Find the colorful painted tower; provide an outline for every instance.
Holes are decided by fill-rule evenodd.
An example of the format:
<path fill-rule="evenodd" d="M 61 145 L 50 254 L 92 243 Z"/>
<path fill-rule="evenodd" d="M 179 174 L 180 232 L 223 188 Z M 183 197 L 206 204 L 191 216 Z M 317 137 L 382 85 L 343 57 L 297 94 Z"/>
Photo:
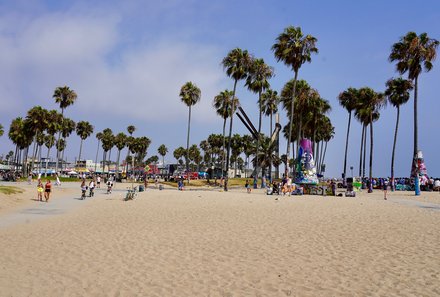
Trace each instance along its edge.
<path fill-rule="evenodd" d="M 295 183 L 300 184 L 317 184 L 318 180 L 313 155 L 312 144 L 311 140 L 307 139 L 302 139 L 300 142 L 300 146 L 298 154 L 297 162 L 296 167 L 296 174 Z"/>

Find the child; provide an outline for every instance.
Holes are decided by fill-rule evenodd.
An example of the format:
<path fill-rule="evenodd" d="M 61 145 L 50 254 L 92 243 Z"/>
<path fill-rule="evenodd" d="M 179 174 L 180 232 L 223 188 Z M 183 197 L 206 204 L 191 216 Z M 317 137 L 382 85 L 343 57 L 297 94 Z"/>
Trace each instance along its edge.
<path fill-rule="evenodd" d="M 43 195 L 44 190 L 43 185 L 41 181 L 41 179 L 39 179 L 38 182 L 37 188 L 37 192 L 38 196 L 37 197 L 38 201 L 43 201 L 42 197 Z"/>
<path fill-rule="evenodd" d="M 246 178 L 245 188 L 247 189 L 247 193 L 250 194 L 251 192 L 251 188 L 248 180 Z"/>

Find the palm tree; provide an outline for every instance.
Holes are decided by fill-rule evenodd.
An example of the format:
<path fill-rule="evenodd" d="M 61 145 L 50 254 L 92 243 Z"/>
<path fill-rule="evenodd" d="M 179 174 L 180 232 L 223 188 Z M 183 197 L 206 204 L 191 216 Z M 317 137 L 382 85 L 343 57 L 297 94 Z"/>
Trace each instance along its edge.
<path fill-rule="evenodd" d="M 282 61 L 294 71 L 294 76 L 292 90 L 290 117 L 290 122 L 286 153 L 287 158 L 289 158 L 290 152 L 290 148 L 294 111 L 294 106 L 293 102 L 295 101 L 296 93 L 296 85 L 299 69 L 306 62 L 311 62 L 311 53 L 318 53 L 316 46 L 317 39 L 310 35 L 304 36 L 300 27 L 289 26 L 276 38 L 276 43 L 271 47 L 278 62 Z M 286 176 L 288 173 L 288 166 L 286 166 Z M 287 165 L 290 162 L 286 162 Z"/>
<path fill-rule="evenodd" d="M 103 136 L 103 133 L 99 132 L 98 132 L 95 137 L 97 138 L 98 142 L 97 150 L 95 160 L 95 175 L 97 170 L 98 156 L 99 148 L 101 140 Z"/>
<path fill-rule="evenodd" d="M 55 139 L 54 135 L 50 134 L 48 134 L 44 136 L 44 145 L 46 146 L 47 150 L 46 162 L 45 169 L 45 177 L 47 177 L 48 166 L 48 162 L 49 158 L 50 150 L 55 144 Z"/>
<path fill-rule="evenodd" d="M 16 145 L 16 159 L 15 163 L 17 164 L 21 161 L 21 168 L 24 175 L 28 174 L 27 173 L 26 162 L 27 156 L 27 152 L 25 152 L 24 156 L 21 156 L 23 150 L 28 148 L 31 144 L 33 140 L 33 135 L 31 131 L 27 126 L 25 121 L 20 117 L 16 117 L 18 118 L 13 119 L 10 126 L 8 134 L 9 139 Z"/>
<path fill-rule="evenodd" d="M 189 167 L 189 147 L 190 131 L 191 111 L 191 107 L 200 101 L 201 96 L 201 92 L 199 88 L 194 84 L 191 82 L 186 82 L 182 87 L 180 91 L 180 96 L 181 100 L 189 109 L 188 124 L 187 137 L 187 141 L 186 164 L 186 168 L 188 173 L 187 175 L 188 179 L 188 183 L 190 182 Z"/>
<path fill-rule="evenodd" d="M 75 132 L 76 124 L 73 120 L 72 120 L 68 118 L 64 117 L 62 122 L 61 131 L 61 136 L 63 137 L 64 141 L 63 149 L 59 151 L 62 152 L 61 160 L 64 160 L 64 156 L 65 148 L 67 144 L 67 139 L 74 130 Z M 62 168 L 63 170 L 63 165 Z"/>
<path fill-rule="evenodd" d="M 370 147 L 369 170 L 369 174 L 370 186 L 368 191 L 370 194 L 373 190 L 372 183 L 372 172 L 373 150 L 373 114 L 378 112 L 386 103 L 385 97 L 382 93 L 378 93 L 368 87 L 364 87 L 359 90 L 360 105 L 362 103 L 362 109 L 366 111 L 369 119 L 370 133 Z"/>
<path fill-rule="evenodd" d="M 81 138 L 80 147 L 79 153 L 78 160 L 79 162 L 81 160 L 81 156 L 83 141 L 89 137 L 93 132 L 94 128 L 88 121 L 81 121 L 77 123 L 76 130 L 77 135 Z"/>
<path fill-rule="evenodd" d="M 408 79 L 414 80 L 414 135 L 413 162 L 411 176 L 417 177 L 416 159 L 416 155 L 418 151 L 418 120 L 417 116 L 418 90 L 418 78 L 423 69 L 428 73 L 433 67 L 433 62 L 436 57 L 436 50 L 439 44 L 438 40 L 429 38 L 426 32 L 418 35 L 414 32 L 408 32 L 405 36 L 401 37 L 399 42 L 395 43 L 392 48 L 389 58 L 389 62 L 397 61 L 396 70 L 401 74 L 408 72 Z M 416 195 L 420 195 L 419 183 L 417 181 L 415 190 Z"/>
<path fill-rule="evenodd" d="M 239 48 L 234 48 L 236 49 L 231 50 L 228 54 L 222 61 L 223 68 L 226 70 L 226 74 L 234 80 L 234 84 L 232 94 L 232 98 L 235 98 L 236 88 L 238 81 L 241 80 L 246 79 L 251 61 L 251 57 L 247 50 L 243 50 Z M 229 138 L 227 147 L 226 158 L 226 166 L 227 173 L 229 169 L 229 163 L 231 144 L 232 135 L 233 117 L 233 113 L 230 118 L 229 133 Z M 227 174 L 225 179 L 224 188 L 225 191 L 228 191 L 228 174 Z M 232 101 L 231 111 L 235 111 L 234 101 Z"/>
<path fill-rule="evenodd" d="M 105 171 L 107 153 L 114 145 L 114 136 L 112 130 L 109 128 L 107 128 L 102 131 L 102 135 L 101 140 L 103 151 L 103 174 Z"/>
<path fill-rule="evenodd" d="M 347 158 L 350 128 L 351 123 L 352 111 L 355 110 L 357 102 L 358 102 L 358 90 L 350 87 L 346 90 L 340 93 L 338 97 L 339 102 L 342 107 L 347 110 L 349 115 L 348 118 L 347 132 L 346 139 L 345 149 L 344 160 L 343 174 L 344 178 L 344 184 L 346 180 L 346 178 Z"/>
<path fill-rule="evenodd" d="M 246 81 L 246 85 L 250 91 L 258 94 L 259 119 L 258 126 L 258 135 L 262 134 L 261 133 L 262 117 L 263 110 L 262 99 L 262 92 L 271 87 L 268 80 L 274 75 L 273 68 L 265 64 L 264 59 L 252 59 L 248 72 L 248 75 Z M 254 177 L 254 188 L 257 188 L 257 179 L 259 168 L 258 158 L 256 164 L 256 174 Z M 256 155 L 258 155 L 260 137 L 257 137 Z M 261 187 L 265 188 L 266 186 L 262 177 L 262 182 Z"/>
<path fill-rule="evenodd" d="M 47 117 L 48 111 L 44 109 L 40 106 L 35 106 L 28 111 L 25 121 L 29 128 L 32 133 L 34 140 L 34 145 L 31 162 L 30 170 L 33 171 L 34 167 L 34 163 L 37 153 L 37 137 L 41 137 L 41 135 L 46 128 L 47 124 Z"/>
<path fill-rule="evenodd" d="M 280 101 L 277 91 L 275 91 L 271 89 L 267 89 L 262 95 L 262 101 L 263 111 L 266 116 L 270 116 L 270 135 L 274 134 L 273 133 L 273 115 L 277 113 L 278 111 L 278 105 Z M 279 165 L 278 165 L 276 166 L 275 167 L 275 177 L 279 179 Z M 279 158 L 279 146 L 278 139 L 277 137 L 276 152 L 276 153 Z M 271 173 L 272 167 L 269 167 L 269 173 L 270 179 L 272 179 L 272 175 Z"/>
<path fill-rule="evenodd" d="M 226 122 L 227 118 L 231 116 L 235 113 L 235 110 L 231 110 L 233 105 L 236 109 L 239 105 L 239 100 L 235 97 L 233 100 L 233 91 L 225 90 L 220 92 L 217 96 L 214 97 L 213 105 L 216 110 L 217 115 L 223 118 L 223 128 L 222 132 L 223 138 L 223 145 L 222 149 L 224 154 L 226 148 L 225 141 L 226 140 L 225 136 Z M 225 160 L 222 158 L 222 177 L 224 172 L 226 172 L 225 164 Z"/>
<path fill-rule="evenodd" d="M 2 125 L 0 123 L 0 137 L 3 136 L 4 132 L 4 129 Z"/>
<path fill-rule="evenodd" d="M 402 78 L 397 78 L 395 79 L 391 79 L 386 82 L 386 86 L 385 95 L 387 96 L 388 100 L 397 110 L 396 126 L 395 129 L 393 147 L 392 151 L 391 168 L 391 181 L 392 190 L 394 190 L 394 168 L 395 152 L 397 137 L 400 114 L 400 106 L 408 102 L 410 95 L 409 91 L 413 89 L 413 85 L 410 80 L 406 80 Z"/>
<path fill-rule="evenodd" d="M 260 150 L 259 148 L 258 153 L 255 158 L 251 161 L 255 164 L 257 163 L 261 164 L 263 175 L 267 167 L 268 168 L 272 166 L 272 164 L 277 165 L 279 165 L 281 161 L 279 157 L 277 156 L 276 151 L 276 143 L 271 141 L 271 138 L 267 137 L 262 137 L 262 141 L 260 144 Z"/>
<path fill-rule="evenodd" d="M 160 156 L 161 154 L 163 161 L 163 167 L 165 167 L 164 157 L 165 157 L 168 152 L 168 148 L 163 144 L 158 147 L 158 152 Z"/>
<path fill-rule="evenodd" d="M 116 170 L 119 179 L 120 175 L 119 173 L 120 155 L 121 151 L 127 144 L 127 136 L 123 133 L 121 132 L 117 134 L 114 139 L 114 143 L 118 151 L 117 159 Z"/>
<path fill-rule="evenodd" d="M 72 90 L 68 87 L 66 86 L 62 86 L 64 87 L 57 87 L 54 91 L 54 93 L 52 97 L 56 100 L 54 101 L 59 104 L 61 111 L 61 115 L 64 116 L 64 110 L 71 105 L 73 105 L 77 98 L 77 95 L 74 90 Z M 57 150 L 56 167 L 56 171 L 58 171 L 59 153 L 61 152 Z M 59 141 L 61 132 L 59 133 L 57 142 L 58 141 Z"/>
<path fill-rule="evenodd" d="M 181 158 L 186 155 L 186 151 L 183 147 L 179 147 L 177 148 L 173 151 L 173 155 L 174 157 L 181 166 L 182 164 L 183 163 Z"/>
<path fill-rule="evenodd" d="M 136 127 L 133 125 L 129 125 L 127 128 L 127 132 L 129 133 L 130 137 L 132 137 L 133 133 L 136 131 Z M 128 173 L 128 158 L 130 154 L 130 148 L 128 148 L 126 158 L 126 176 Z M 128 144 L 131 143 L 132 139 L 132 138 L 127 138 L 127 142 Z"/>

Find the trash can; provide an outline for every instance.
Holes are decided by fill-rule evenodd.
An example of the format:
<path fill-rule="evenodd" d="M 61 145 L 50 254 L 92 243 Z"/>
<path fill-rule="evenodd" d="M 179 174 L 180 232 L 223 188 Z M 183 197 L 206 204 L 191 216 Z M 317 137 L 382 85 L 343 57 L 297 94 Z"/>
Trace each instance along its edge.
<path fill-rule="evenodd" d="M 139 192 L 143 192 L 144 190 L 144 186 L 143 185 L 139 185 Z"/>

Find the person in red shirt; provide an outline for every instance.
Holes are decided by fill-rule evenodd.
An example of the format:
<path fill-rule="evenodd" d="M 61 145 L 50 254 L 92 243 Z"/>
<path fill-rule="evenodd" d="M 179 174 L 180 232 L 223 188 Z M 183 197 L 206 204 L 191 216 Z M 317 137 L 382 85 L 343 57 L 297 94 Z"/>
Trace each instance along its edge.
<path fill-rule="evenodd" d="M 44 196 L 47 203 L 50 198 L 51 188 L 52 186 L 50 180 L 48 179 L 45 185 L 45 191 Z"/>

